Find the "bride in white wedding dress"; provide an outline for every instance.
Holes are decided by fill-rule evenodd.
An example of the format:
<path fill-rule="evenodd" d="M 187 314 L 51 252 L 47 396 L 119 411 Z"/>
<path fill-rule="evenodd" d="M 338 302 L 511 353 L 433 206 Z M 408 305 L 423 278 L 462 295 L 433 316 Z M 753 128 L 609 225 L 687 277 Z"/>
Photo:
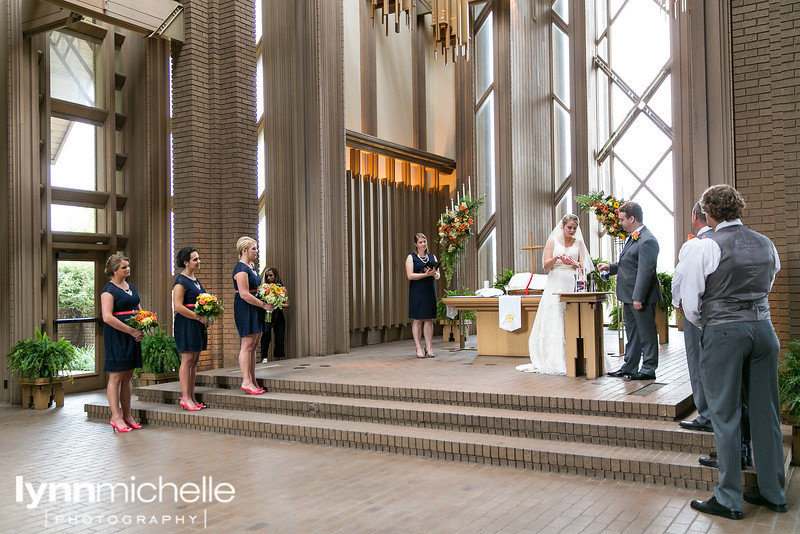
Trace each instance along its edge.
<path fill-rule="evenodd" d="M 517 370 L 521 371 L 555 375 L 566 375 L 566 355 L 564 325 L 565 304 L 561 302 L 557 292 L 574 292 L 575 276 L 578 267 L 582 267 L 585 275 L 593 271 L 594 266 L 578 225 L 578 217 L 573 214 L 567 214 L 559 222 L 549 236 L 543 254 L 543 268 L 549 271 L 546 284 L 536 314 L 529 342 L 529 352 L 532 363 L 516 366 Z"/>

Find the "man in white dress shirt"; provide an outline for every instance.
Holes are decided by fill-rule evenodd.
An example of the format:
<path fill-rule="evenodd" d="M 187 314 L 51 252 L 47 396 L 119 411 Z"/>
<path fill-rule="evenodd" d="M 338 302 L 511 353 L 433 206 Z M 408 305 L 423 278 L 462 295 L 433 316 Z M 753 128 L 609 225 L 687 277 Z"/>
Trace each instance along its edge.
<path fill-rule="evenodd" d="M 699 328 L 689 321 L 685 321 L 684 328 L 684 341 L 688 368 L 695 406 L 698 412 L 697 417 L 691 421 L 682 421 L 678 424 L 683 428 L 708 432 L 713 432 L 699 368 L 700 336 L 701 332 Z M 673 276 L 672 289 L 673 305 L 677 311 L 681 312 L 681 283 L 686 265 L 685 260 L 698 244 L 697 238 L 701 238 L 703 234 L 713 230 L 707 225 L 706 217 L 698 201 L 692 209 L 691 222 L 695 235 L 683 244 L 679 252 L 677 265 Z"/>
<path fill-rule="evenodd" d="M 742 519 L 743 500 L 779 513 L 786 512 L 785 481 L 777 374 L 780 345 L 770 318 L 768 295 L 780 266 L 777 250 L 768 238 L 743 226 L 740 219 L 745 204 L 738 192 L 728 185 L 717 185 L 705 190 L 700 203 L 714 232 L 697 241 L 696 249 L 684 259 L 685 269 L 681 282 L 681 299 L 685 317 L 702 329 L 699 367 L 716 441 L 719 467 L 719 481 L 712 496 L 706 501 L 692 500 L 691 507 L 701 512 L 731 519 Z M 741 431 L 741 401 L 744 393 L 749 407 L 759 492 L 743 495 L 740 465 Z"/>

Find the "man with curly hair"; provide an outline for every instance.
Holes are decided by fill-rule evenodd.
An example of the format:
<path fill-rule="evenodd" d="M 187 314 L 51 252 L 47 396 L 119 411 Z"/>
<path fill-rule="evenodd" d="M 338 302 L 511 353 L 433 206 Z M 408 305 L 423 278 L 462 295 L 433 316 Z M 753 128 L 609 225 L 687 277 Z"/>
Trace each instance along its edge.
<path fill-rule="evenodd" d="M 746 204 L 737 191 L 729 185 L 716 185 L 706 190 L 701 199 L 701 205 L 714 232 L 698 242 L 687 263 L 682 285 L 682 300 L 685 317 L 702 329 L 699 366 L 717 446 L 719 481 L 712 496 L 706 501 L 692 500 L 691 507 L 701 512 L 732 519 L 742 519 L 743 500 L 779 513 L 786 512 L 785 479 L 777 375 L 779 342 L 771 322 L 768 297 L 780 265 L 777 249 L 768 238 L 742 225 L 740 218 Z M 757 460 L 758 492 L 743 495 L 740 458 L 741 438 L 740 421 L 742 394 L 749 407 L 754 454 Z"/>

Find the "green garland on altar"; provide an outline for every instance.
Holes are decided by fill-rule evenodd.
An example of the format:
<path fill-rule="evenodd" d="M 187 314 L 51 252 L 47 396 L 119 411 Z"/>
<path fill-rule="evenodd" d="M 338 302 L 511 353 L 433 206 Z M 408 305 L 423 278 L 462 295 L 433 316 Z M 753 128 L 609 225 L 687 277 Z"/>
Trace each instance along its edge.
<path fill-rule="evenodd" d="M 441 247 L 440 257 L 441 267 L 444 272 L 447 287 L 449 288 L 457 263 L 465 251 L 468 238 L 473 235 L 472 231 L 479 208 L 484 204 L 485 197 L 474 198 L 469 194 L 458 200 L 457 204 L 453 205 L 442 214 L 438 222 L 438 242 Z"/>

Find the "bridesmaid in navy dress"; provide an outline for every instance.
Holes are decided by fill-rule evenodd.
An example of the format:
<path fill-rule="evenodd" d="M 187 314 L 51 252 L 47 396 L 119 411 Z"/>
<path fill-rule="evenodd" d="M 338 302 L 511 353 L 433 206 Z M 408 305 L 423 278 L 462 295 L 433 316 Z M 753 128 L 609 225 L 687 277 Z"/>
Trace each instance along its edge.
<path fill-rule="evenodd" d="M 173 307 L 175 311 L 174 330 L 174 336 L 178 351 L 181 355 L 181 363 L 179 371 L 179 376 L 181 387 L 180 405 L 186 410 L 195 411 L 205 408 L 204 404 L 198 402 L 195 396 L 195 387 L 196 373 L 200 352 L 207 349 L 207 318 L 197 315 L 194 310 L 197 298 L 205 290 L 196 275 L 201 263 L 197 249 L 193 247 L 183 247 L 176 256 L 176 267 L 182 270 L 175 279 L 173 287 Z"/>
<path fill-rule="evenodd" d="M 104 372 L 108 372 L 107 396 L 111 413 L 110 423 L 115 431 L 128 432 L 142 427 L 134 419 L 131 412 L 131 385 L 134 369 L 142 367 L 142 356 L 141 341 L 144 336 L 143 332 L 124 323 L 141 310 L 140 299 L 135 287 L 126 280 L 131 274 L 129 258 L 114 253 L 106 262 L 105 273 L 111 280 L 101 290 L 101 307 L 104 324 L 103 331 L 105 354 Z"/>
<path fill-rule="evenodd" d="M 439 268 L 434 268 L 428 263 L 437 261 L 435 255 L 428 253 L 426 236 L 421 233 L 416 233 L 414 242 L 416 251 L 407 257 L 406 264 L 406 271 L 409 281 L 409 317 L 413 319 L 412 328 L 412 333 L 416 347 L 417 358 L 435 357 L 432 349 L 433 321 L 436 316 L 436 296 L 435 281 L 440 278 Z M 424 353 L 420 343 L 421 333 L 424 333 L 426 347 Z"/>
<path fill-rule="evenodd" d="M 264 393 L 264 389 L 258 386 L 255 374 L 256 354 L 265 326 L 265 311 L 273 311 L 273 306 L 258 299 L 255 295 L 261 282 L 258 274 L 253 268 L 258 252 L 256 240 L 245 236 L 239 239 L 237 243 L 237 250 L 239 254 L 239 261 L 233 269 L 234 288 L 236 292 L 234 299 L 234 317 L 236 326 L 241 339 L 241 346 L 239 356 L 239 364 L 243 380 L 241 386 L 242 390 L 251 395 L 258 395 Z"/>

